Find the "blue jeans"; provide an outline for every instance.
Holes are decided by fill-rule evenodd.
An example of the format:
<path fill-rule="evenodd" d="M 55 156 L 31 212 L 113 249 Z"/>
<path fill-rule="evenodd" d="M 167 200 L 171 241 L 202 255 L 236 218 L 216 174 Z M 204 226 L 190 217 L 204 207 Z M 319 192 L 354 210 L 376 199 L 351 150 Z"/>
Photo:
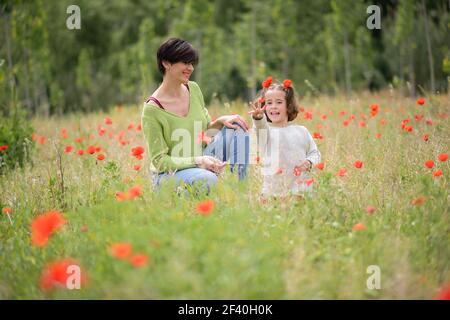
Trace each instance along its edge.
<path fill-rule="evenodd" d="M 215 135 L 213 140 L 203 151 L 203 155 L 208 156 L 213 156 L 222 161 L 229 161 L 230 165 L 230 171 L 235 172 L 236 167 L 239 180 L 242 180 L 246 178 L 249 161 L 249 134 L 241 128 L 235 129 L 225 127 Z M 154 186 L 158 188 L 163 180 L 175 178 L 177 182 L 183 182 L 189 185 L 203 184 L 209 192 L 211 186 L 216 184 L 218 179 L 215 173 L 206 169 L 200 168 L 188 168 L 179 170 L 174 173 L 160 173 L 154 175 Z"/>

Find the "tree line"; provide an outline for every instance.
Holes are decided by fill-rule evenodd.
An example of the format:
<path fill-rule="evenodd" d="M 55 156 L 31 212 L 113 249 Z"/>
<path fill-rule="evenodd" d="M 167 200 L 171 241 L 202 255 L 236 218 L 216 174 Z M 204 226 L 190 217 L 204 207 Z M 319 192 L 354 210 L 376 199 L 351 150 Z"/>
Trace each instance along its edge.
<path fill-rule="evenodd" d="M 199 83 L 208 102 L 215 98 L 224 101 L 250 98 L 259 88 L 261 81 L 268 75 L 283 79 L 292 79 L 300 95 L 333 94 L 343 91 L 350 95 L 359 90 L 380 90 L 387 87 L 394 87 L 412 96 L 426 92 L 440 93 L 448 91 L 450 71 L 450 0 L 396 0 L 386 1 L 318 0 L 312 1 L 268 0 L 152 0 L 79 0 L 81 28 L 70 30 L 66 24 L 68 17 L 67 8 L 74 1 L 62 0 L 3 0 L 0 5 L 0 110 L 7 115 L 12 105 L 21 105 L 30 114 L 52 115 L 78 111 L 91 112 L 119 104 L 139 103 L 156 88 L 161 80 L 156 64 L 156 51 L 159 45 L 170 36 L 182 37 L 192 43 L 200 51 L 200 61 L 192 77 Z M 369 5 L 378 5 L 381 10 L 381 29 L 370 30 L 366 24 L 369 15 L 366 11 Z"/>

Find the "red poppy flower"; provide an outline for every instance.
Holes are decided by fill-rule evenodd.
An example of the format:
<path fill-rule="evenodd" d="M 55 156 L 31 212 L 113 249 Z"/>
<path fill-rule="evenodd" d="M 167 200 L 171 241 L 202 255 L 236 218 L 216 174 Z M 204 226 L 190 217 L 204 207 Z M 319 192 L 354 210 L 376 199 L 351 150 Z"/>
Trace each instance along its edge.
<path fill-rule="evenodd" d="M 346 119 L 345 120 L 344 119 L 342 123 L 344 126 L 348 126 L 348 125 L 350 121 L 351 120 Z"/>
<path fill-rule="evenodd" d="M 422 197 L 415 198 L 411 200 L 411 204 L 414 205 L 421 205 L 425 203 L 426 199 L 425 197 L 421 196 Z"/>
<path fill-rule="evenodd" d="M 129 130 L 133 129 L 134 128 L 134 124 L 132 123 L 130 123 L 127 128 Z"/>
<path fill-rule="evenodd" d="M 139 171 L 141 168 L 141 166 L 139 165 L 134 165 L 133 168 L 135 171 Z"/>
<path fill-rule="evenodd" d="M 423 105 L 425 104 L 425 100 L 422 96 L 420 99 L 419 97 L 416 101 L 416 104 L 419 105 Z"/>
<path fill-rule="evenodd" d="M 344 116 L 346 113 L 346 111 L 341 111 L 337 114 L 340 116 Z"/>
<path fill-rule="evenodd" d="M 364 163 L 360 160 L 356 160 L 354 163 L 354 166 L 359 169 L 362 168 L 363 164 Z"/>
<path fill-rule="evenodd" d="M 418 122 L 420 122 L 423 118 L 425 116 L 418 114 L 413 117 L 415 117 L 415 121 Z"/>
<path fill-rule="evenodd" d="M 130 199 L 134 199 L 141 196 L 141 186 L 137 185 L 128 190 L 128 198 Z"/>
<path fill-rule="evenodd" d="M 126 192 L 118 191 L 115 195 L 117 200 L 119 201 L 123 201 L 128 199 L 128 194 Z"/>
<path fill-rule="evenodd" d="M 414 131 L 413 130 L 413 127 L 411 126 L 407 126 L 405 129 L 405 131 L 410 132 Z"/>
<path fill-rule="evenodd" d="M 294 166 L 293 172 L 294 176 L 300 176 L 302 171 L 300 167 L 296 166 L 295 168 Z"/>
<path fill-rule="evenodd" d="M 317 164 L 315 167 L 320 170 L 323 170 L 325 166 L 325 165 L 322 161 L 322 163 Z"/>
<path fill-rule="evenodd" d="M 112 123 L 112 119 L 109 117 L 105 117 L 104 121 L 106 125 L 111 125 Z"/>
<path fill-rule="evenodd" d="M 450 300 L 450 283 L 448 283 L 448 284 L 441 288 L 439 292 L 434 299 L 439 300 Z"/>
<path fill-rule="evenodd" d="M 366 127 L 366 123 L 364 121 L 360 121 L 359 123 L 359 127 Z"/>
<path fill-rule="evenodd" d="M 259 163 L 261 159 L 260 156 L 256 156 L 255 159 L 256 162 Z"/>
<path fill-rule="evenodd" d="M 352 230 L 355 231 L 361 231 L 366 229 L 365 225 L 362 223 L 357 223 L 353 226 Z"/>
<path fill-rule="evenodd" d="M 64 139 L 67 139 L 68 138 L 67 129 L 63 128 L 60 130 L 61 137 Z"/>
<path fill-rule="evenodd" d="M 310 179 L 305 179 L 304 182 L 306 185 L 306 186 L 310 186 L 314 181 L 314 178 L 308 178 Z"/>
<path fill-rule="evenodd" d="M 3 145 L 1 146 L 0 147 L 0 151 L 4 151 L 8 149 L 10 147 L 7 145 Z"/>
<path fill-rule="evenodd" d="M 126 133 L 124 130 L 121 130 L 117 135 L 117 140 L 123 140 L 124 137 Z"/>
<path fill-rule="evenodd" d="M 85 139 L 82 137 L 78 137 L 80 138 L 76 138 L 75 141 L 77 143 L 83 143 L 81 142 Z"/>
<path fill-rule="evenodd" d="M 126 145 L 130 143 L 131 142 L 127 140 L 124 140 L 120 141 L 120 143 L 122 146 Z M 142 159 L 142 155 L 137 155 L 139 156 L 135 156 L 136 158 L 140 160 Z"/>
<path fill-rule="evenodd" d="M 149 258 L 146 254 L 140 253 L 133 255 L 129 260 L 129 261 L 135 268 L 144 267 L 148 265 Z"/>
<path fill-rule="evenodd" d="M 105 155 L 103 154 L 98 154 L 97 157 L 98 160 L 103 161 L 105 159 Z"/>
<path fill-rule="evenodd" d="M 424 134 L 422 137 L 422 138 L 426 143 L 429 139 L 429 135 L 428 134 Z"/>
<path fill-rule="evenodd" d="M 292 81 L 288 79 L 287 79 L 283 81 L 283 86 L 284 88 L 288 88 L 291 87 L 292 83 Z"/>
<path fill-rule="evenodd" d="M 140 125 L 139 123 L 136 127 L 136 131 L 141 131 L 142 129 L 141 123 Z"/>
<path fill-rule="evenodd" d="M 379 139 L 383 136 L 382 135 L 381 133 L 377 133 L 375 136 L 375 138 Z"/>
<path fill-rule="evenodd" d="M 126 259 L 131 255 L 132 251 L 132 245 L 129 243 L 115 243 L 110 246 L 109 251 L 111 255 L 115 258 L 122 260 Z"/>
<path fill-rule="evenodd" d="M 142 159 L 142 155 L 145 151 L 145 150 L 142 146 L 138 146 L 131 149 L 132 156 L 133 156 L 139 159 L 139 158 Z"/>
<path fill-rule="evenodd" d="M 426 124 L 431 126 L 432 124 L 433 126 L 433 122 L 432 119 L 427 119 L 426 122 Z"/>
<path fill-rule="evenodd" d="M 100 137 L 101 136 L 103 136 L 106 132 L 108 130 L 104 128 L 99 125 L 97 130 Z"/>
<path fill-rule="evenodd" d="M 262 87 L 264 88 L 266 88 L 270 87 L 271 83 L 272 85 L 272 80 L 273 80 L 271 76 L 267 77 L 262 83 Z"/>
<path fill-rule="evenodd" d="M 81 149 L 77 151 L 77 155 L 81 156 L 82 155 L 84 154 L 84 150 L 82 149 Z"/>
<path fill-rule="evenodd" d="M 440 168 L 439 170 L 435 171 L 433 174 L 434 177 L 438 177 L 442 176 L 443 172 Z"/>
<path fill-rule="evenodd" d="M 282 174 L 283 172 L 283 168 L 279 167 L 278 167 L 275 174 Z"/>
<path fill-rule="evenodd" d="M 381 119 L 380 121 L 380 125 L 385 125 L 387 122 L 387 120 L 385 119 Z"/>
<path fill-rule="evenodd" d="M 8 215 L 12 213 L 12 209 L 9 207 L 5 207 L 3 208 L 2 209 L 2 213 L 7 214 L 8 214 Z"/>
<path fill-rule="evenodd" d="M 46 136 L 40 136 L 38 139 L 38 143 L 42 145 L 44 145 L 46 141 Z"/>
<path fill-rule="evenodd" d="M 312 112 L 308 111 L 305 111 L 304 114 L 304 119 L 308 120 L 312 120 L 313 116 Z"/>
<path fill-rule="evenodd" d="M 442 162 L 444 162 L 448 160 L 448 155 L 447 153 L 443 153 L 438 155 L 438 159 Z"/>
<path fill-rule="evenodd" d="M 92 155 L 93 154 L 97 151 L 96 150 L 95 146 L 90 145 L 86 150 L 86 152 Z"/>
<path fill-rule="evenodd" d="M 424 167 L 431 168 L 429 169 L 433 168 L 434 164 L 434 161 L 432 160 L 427 160 L 427 162 L 426 160 L 424 164 L 426 166 Z"/>
<path fill-rule="evenodd" d="M 53 210 L 54 211 L 49 211 L 41 215 L 34 219 L 31 226 L 32 236 L 32 241 L 33 245 L 38 246 L 45 246 L 47 243 L 49 238 L 52 234 L 63 226 L 66 222 L 61 213 Z"/>
<path fill-rule="evenodd" d="M 40 278 L 40 288 L 45 291 L 49 292 L 57 288 L 67 288 L 67 282 L 71 274 L 72 276 L 70 266 L 75 266 L 79 267 L 81 271 L 80 274 L 80 285 L 83 286 L 87 283 L 87 277 L 85 272 L 80 267 L 78 262 L 71 258 L 66 258 L 68 259 L 59 260 L 48 264 L 43 271 Z"/>
<path fill-rule="evenodd" d="M 66 146 L 64 150 L 65 153 L 69 153 L 73 151 L 74 149 L 74 147 L 72 146 Z"/>
<path fill-rule="evenodd" d="M 367 214 L 371 215 L 375 212 L 376 208 L 372 206 L 367 206 L 366 209 Z"/>
<path fill-rule="evenodd" d="M 320 132 L 314 132 L 313 134 L 313 138 L 318 139 L 323 139 L 323 137 Z"/>
<path fill-rule="evenodd" d="M 347 170 L 344 168 L 343 168 L 339 170 L 337 174 L 337 176 L 342 177 L 346 176 L 347 174 Z"/>
<path fill-rule="evenodd" d="M 196 209 L 199 214 L 203 215 L 207 215 L 211 214 L 214 208 L 214 201 L 212 200 L 204 200 L 206 201 L 199 202 L 197 205 Z"/>

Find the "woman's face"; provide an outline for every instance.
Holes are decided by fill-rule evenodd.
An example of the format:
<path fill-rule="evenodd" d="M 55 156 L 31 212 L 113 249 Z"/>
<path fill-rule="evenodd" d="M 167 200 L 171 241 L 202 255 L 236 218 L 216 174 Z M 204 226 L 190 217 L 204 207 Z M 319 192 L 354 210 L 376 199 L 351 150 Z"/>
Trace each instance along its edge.
<path fill-rule="evenodd" d="M 194 70 L 194 67 L 192 63 L 178 62 L 173 64 L 169 63 L 165 64 L 166 70 L 166 77 L 167 75 L 183 83 L 187 84 L 191 75 Z"/>
<path fill-rule="evenodd" d="M 266 113 L 268 117 L 272 122 L 274 124 L 278 125 L 287 124 L 288 120 L 286 101 L 286 94 L 284 91 L 276 90 L 270 90 L 265 93 L 265 97 Z"/>

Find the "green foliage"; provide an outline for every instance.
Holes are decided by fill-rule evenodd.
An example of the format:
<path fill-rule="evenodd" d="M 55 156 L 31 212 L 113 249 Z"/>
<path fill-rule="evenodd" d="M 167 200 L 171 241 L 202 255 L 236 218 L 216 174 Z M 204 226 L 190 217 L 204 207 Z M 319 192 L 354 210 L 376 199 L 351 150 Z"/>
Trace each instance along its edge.
<path fill-rule="evenodd" d="M 140 102 L 157 87 L 161 79 L 156 67 L 156 51 L 161 42 L 171 36 L 181 37 L 192 43 L 200 52 L 200 62 L 193 75 L 193 80 L 199 82 L 208 103 L 217 98 L 223 102 L 239 98 L 246 100 L 252 98 L 263 79 L 269 74 L 275 77 L 292 79 L 300 94 L 337 93 L 344 89 L 348 92 L 367 89 L 376 90 L 391 85 L 406 89 L 408 85 L 413 96 L 419 87 L 430 89 L 430 64 L 424 62 L 432 55 L 436 91 L 445 92 L 448 87 L 449 34 L 448 29 L 449 13 L 448 0 L 425 1 L 427 17 L 422 9 L 422 0 L 409 0 L 381 3 L 381 30 L 369 30 L 366 26 L 366 7 L 374 3 L 367 0 L 354 2 L 341 0 L 294 1 L 290 0 L 264 1 L 247 0 L 227 1 L 223 0 L 207 1 L 130 1 L 112 0 L 108 2 L 81 0 L 77 3 L 81 10 L 81 30 L 69 30 L 64 26 L 67 18 L 66 7 L 72 3 L 68 0 L 53 2 L 40 0 L 31 2 L 23 1 L 7 1 L 0 7 L 2 30 L 0 40 L 7 45 L 0 47 L 0 89 L 10 79 L 15 79 L 19 101 L 33 114 L 60 114 L 72 111 L 94 111 L 114 105 Z M 10 97 L 0 93 L 0 103 L 3 107 Z M 430 38 L 431 53 L 427 50 L 426 38 Z M 426 21 L 430 27 L 427 35 L 423 27 Z"/>
<path fill-rule="evenodd" d="M 297 117 L 294 123 L 304 125 L 312 132 L 319 130 L 325 138 L 316 140 L 325 165 L 323 170 L 313 169 L 313 192 L 303 201 L 276 199 L 267 203 L 260 202 L 261 180 L 260 165 L 252 164 L 249 168 L 249 180 L 243 183 L 227 171 L 208 195 L 174 192 L 176 185 L 168 183 L 158 191 L 154 190 L 148 174 L 148 158 L 138 160 L 130 156 L 130 147 L 144 144 L 141 132 L 127 129 L 126 138 L 133 139 L 133 144 L 124 146 L 107 135 L 97 136 L 97 126 L 105 117 L 105 113 L 36 119 L 32 120 L 39 133 L 60 144 L 37 144 L 33 157 L 35 165 L 9 171 L 0 182 L 0 208 L 12 207 L 11 215 L 0 214 L 0 299 L 329 299 L 431 299 L 450 278 L 449 217 L 448 177 L 450 165 L 437 159 L 439 153 L 448 152 L 449 121 L 438 116 L 447 110 L 447 99 L 441 96 L 429 97 L 423 107 L 393 91 L 380 94 L 359 94 L 352 97 L 305 96 L 302 104 L 315 115 L 311 121 Z M 39 288 L 39 281 L 46 264 L 69 256 L 78 261 L 90 280 L 79 290 L 57 289 L 49 294 Z M 52 235 L 46 247 L 33 247 L 30 242 L 30 227 L 35 216 L 51 209 L 60 209 L 68 223 Z M 131 242 L 134 252 L 149 255 L 149 264 L 136 269 L 126 260 L 115 259 L 108 251 L 112 243 Z M 116 133 L 141 119 L 139 106 L 132 106 L 125 115 L 117 110 L 108 113 L 114 123 L 107 129 Z M 62 149 L 78 137 L 89 137 L 92 132 L 95 137 L 75 146 L 83 150 L 89 145 L 101 146 L 106 159 L 100 162 L 94 154 L 63 153 Z M 380 104 L 380 114 L 366 119 L 367 127 L 358 127 L 358 119 L 343 127 L 339 111 L 346 109 L 346 116 L 367 114 L 372 103 Z M 378 265 L 381 270 L 381 290 L 369 290 L 366 286 L 369 265 Z M 137 185 L 142 186 L 142 195 L 134 200 L 116 201 L 116 192 L 124 192 Z M 197 203 L 207 198 L 215 201 L 211 215 L 199 215 L 196 210 Z M 227 113 L 245 114 L 245 104 L 239 101 L 227 104 Z M 406 134 L 398 125 L 405 117 L 413 121 L 414 131 Z M 433 119 L 433 126 L 412 120 L 417 113 Z M 225 113 L 219 103 L 210 109 L 212 117 Z M 433 170 L 423 167 L 427 158 L 436 161 Z M 67 128 L 69 140 L 60 138 L 60 128 Z M 351 230 L 357 222 L 366 226 L 361 232 Z M 357 158 L 365 162 L 360 170 L 352 165 Z M 349 170 L 345 177 L 335 176 L 341 167 Z M 444 171 L 441 177 L 433 177 L 432 172 L 438 169 Z M 429 142 L 422 141 L 422 133 L 430 133 Z M 132 170 L 135 164 L 143 165 L 140 171 Z M 375 207 L 375 211 L 368 215 L 367 206 Z M 414 206 L 411 200 L 424 198 Z M 381 118 L 388 119 L 385 125 L 379 124 Z M 317 124 L 325 124 L 327 128 L 318 129 Z M 256 146 L 251 136 L 251 151 Z M 326 120 L 321 118 L 321 113 L 329 115 Z M 382 132 L 382 139 L 373 137 Z"/>
<path fill-rule="evenodd" d="M 17 166 L 23 167 L 25 163 L 31 159 L 30 154 L 34 145 L 31 140 L 33 129 L 30 122 L 26 117 L 26 115 L 23 109 L 17 108 L 8 116 L 1 114 L 0 131 L 0 146 L 6 145 L 9 148 L 0 152 L 0 173 Z"/>

